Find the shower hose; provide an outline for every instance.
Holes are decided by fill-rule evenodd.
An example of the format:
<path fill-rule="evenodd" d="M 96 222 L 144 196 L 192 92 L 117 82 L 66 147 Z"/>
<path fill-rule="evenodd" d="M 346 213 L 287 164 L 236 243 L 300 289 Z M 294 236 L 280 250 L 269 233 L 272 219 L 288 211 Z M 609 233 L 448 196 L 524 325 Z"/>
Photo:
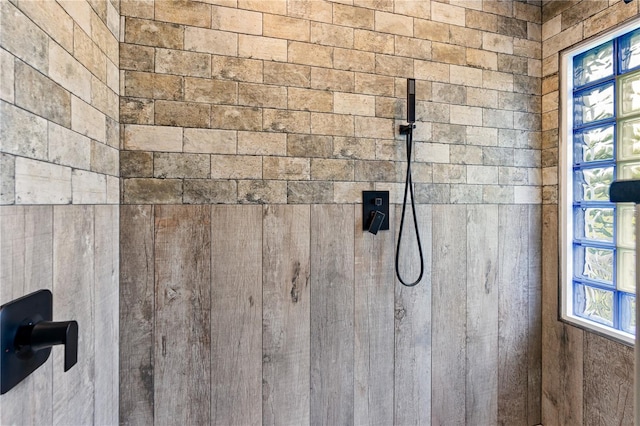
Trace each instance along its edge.
<path fill-rule="evenodd" d="M 412 122 L 407 126 L 401 126 L 401 133 L 406 134 L 407 167 L 402 211 L 395 260 L 395 265 L 396 275 L 401 284 L 408 287 L 412 287 L 418 284 L 422 279 L 424 272 L 424 257 L 419 233 L 415 201 L 413 190 L 411 170 L 411 162 L 413 143 L 413 130 L 414 126 Z M 420 260 L 420 273 L 417 279 L 413 282 L 407 282 L 402 277 L 399 268 L 399 261 L 401 244 L 403 233 L 408 194 L 411 196 L 411 206 Z"/>

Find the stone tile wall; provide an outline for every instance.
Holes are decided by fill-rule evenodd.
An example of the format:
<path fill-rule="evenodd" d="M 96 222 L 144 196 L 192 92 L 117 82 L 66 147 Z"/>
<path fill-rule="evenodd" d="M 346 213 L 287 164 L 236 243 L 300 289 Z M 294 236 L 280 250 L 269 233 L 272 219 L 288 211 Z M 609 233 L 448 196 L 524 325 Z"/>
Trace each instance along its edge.
<path fill-rule="evenodd" d="M 145 1 L 122 0 L 123 40 L 120 46 L 121 89 L 120 116 L 122 125 L 120 161 L 122 203 L 359 203 L 362 189 L 390 189 L 395 202 L 401 198 L 406 165 L 404 139 L 396 130 L 406 116 L 406 78 L 416 78 L 418 99 L 413 172 L 417 200 L 422 203 L 540 203 L 541 173 L 541 7 L 537 1 L 457 1 L 450 4 L 426 1 L 388 0 L 275 0 Z"/>
<path fill-rule="evenodd" d="M 0 204 L 119 204 L 119 37 L 120 25 L 119 0 L 15 1 L 0 1 Z"/>

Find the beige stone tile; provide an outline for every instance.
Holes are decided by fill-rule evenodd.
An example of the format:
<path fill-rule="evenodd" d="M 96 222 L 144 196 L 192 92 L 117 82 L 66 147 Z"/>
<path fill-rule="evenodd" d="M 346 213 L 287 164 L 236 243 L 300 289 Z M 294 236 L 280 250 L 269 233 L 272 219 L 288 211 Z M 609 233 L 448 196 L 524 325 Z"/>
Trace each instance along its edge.
<path fill-rule="evenodd" d="M 169 100 L 183 100 L 183 78 L 178 76 L 128 71 L 124 73 L 124 95 L 132 97 Z"/>
<path fill-rule="evenodd" d="M 323 113 L 317 113 L 311 113 L 311 133 L 317 135 L 340 136 L 354 136 L 354 116 L 350 115 L 331 114 Z"/>
<path fill-rule="evenodd" d="M 63 8 L 56 2 L 50 1 L 28 1 L 20 3 L 19 7 L 33 22 L 41 28 L 55 41 L 68 51 L 72 51 L 73 47 L 73 21 Z"/>
<path fill-rule="evenodd" d="M 478 185 L 489 185 L 498 182 L 499 178 L 499 166 L 469 165 L 467 168 L 467 182 L 471 184 Z"/>
<path fill-rule="evenodd" d="M 488 70 L 482 70 L 482 87 L 487 89 L 491 89 L 505 91 L 509 91 L 513 90 L 514 86 L 514 79 L 513 74 L 506 73 Z"/>
<path fill-rule="evenodd" d="M 238 155 L 271 155 L 282 156 L 286 155 L 287 143 L 287 135 L 283 133 L 257 132 L 250 132 L 240 131 L 238 134 Z"/>
<path fill-rule="evenodd" d="M 293 181 L 287 182 L 287 202 L 292 204 L 301 203 L 308 204 L 333 203 L 333 182 L 313 182 L 303 181 L 299 182 Z"/>
<path fill-rule="evenodd" d="M 466 174 L 466 166 L 462 165 L 452 164 L 433 164 L 433 183 L 467 183 Z"/>
<path fill-rule="evenodd" d="M 155 68 L 155 52 L 154 48 L 150 47 L 134 45 L 125 43 L 121 43 L 120 52 L 120 65 L 121 69 L 126 70 L 142 71 L 153 72 Z"/>
<path fill-rule="evenodd" d="M 15 97 L 17 105 L 45 118 L 65 126 L 70 127 L 71 117 L 71 101 L 69 92 L 51 80 L 27 65 L 18 61 L 15 65 L 16 75 L 15 80 L 16 90 Z"/>
<path fill-rule="evenodd" d="M 159 126 L 137 125 L 128 124 L 124 126 L 124 149 L 131 150 L 153 151 L 178 152 L 182 152 L 182 128 L 175 127 Z"/>
<path fill-rule="evenodd" d="M 215 105 L 211 105 L 211 127 L 217 129 L 258 131 L 262 130 L 263 116 L 262 108 L 252 107 Z"/>
<path fill-rule="evenodd" d="M 107 27 L 112 34 L 116 39 L 119 39 L 120 31 L 120 21 L 119 2 L 115 2 L 109 1 L 107 4 L 107 20 L 106 18 Z M 117 9 L 115 5 L 119 5 Z"/>
<path fill-rule="evenodd" d="M 16 157 L 15 162 L 15 192 L 16 204 L 70 204 L 72 199 L 71 168 L 35 160 L 20 157 Z"/>
<path fill-rule="evenodd" d="M 494 127 L 504 129 L 514 129 L 514 111 L 509 111 L 484 108 L 482 116 L 483 116 L 482 125 L 486 127 Z"/>
<path fill-rule="evenodd" d="M 47 143 L 47 121 L 42 118 L 9 104 L 4 102 L 0 102 L 0 133 L 2 136 L 0 139 L 0 151 L 11 154 L 37 159 L 46 160 L 48 148 Z"/>
<path fill-rule="evenodd" d="M 245 155 L 241 156 L 233 155 L 211 155 L 211 179 L 263 179 L 263 158 L 260 156 Z"/>
<path fill-rule="evenodd" d="M 93 12 L 90 5 L 86 1 L 68 0 L 59 0 L 58 3 L 81 29 L 87 34 L 91 34 L 91 15 Z"/>
<path fill-rule="evenodd" d="M 360 28 L 373 30 L 375 24 L 374 11 L 369 9 L 338 4 L 334 4 L 333 11 L 333 23 L 339 25 L 355 28 Z"/>
<path fill-rule="evenodd" d="M 124 19 L 124 42 L 133 44 L 142 45 L 172 49 L 182 49 L 185 44 L 185 30 L 183 26 L 176 24 L 129 17 Z"/>
<path fill-rule="evenodd" d="M 375 97 L 375 116 L 380 117 L 392 119 L 397 118 L 402 116 L 406 116 L 406 109 L 404 105 L 397 98 L 383 97 Z"/>
<path fill-rule="evenodd" d="M 210 79 L 194 78 L 186 77 L 184 80 L 184 99 L 188 101 L 221 104 L 235 104 L 238 100 L 237 95 L 238 89 L 238 83 L 230 81 L 221 81 Z"/>
<path fill-rule="evenodd" d="M 450 80 L 450 65 L 441 63 L 427 61 L 415 60 L 414 63 L 414 78 L 423 80 L 443 82 L 448 83 Z"/>
<path fill-rule="evenodd" d="M 200 27 L 211 28 L 212 20 L 212 6 L 204 3 L 182 0 L 169 0 L 165 1 L 156 1 L 154 4 L 155 19 L 160 21 L 177 23 Z"/>
<path fill-rule="evenodd" d="M 90 71 L 91 73 L 102 81 L 106 83 L 107 79 L 107 59 L 103 52 L 93 43 L 88 35 L 76 25 L 74 32 L 74 56 L 76 60 Z M 52 54 L 50 51 L 50 68 L 51 68 L 53 60 Z"/>
<path fill-rule="evenodd" d="M 155 64 L 155 71 L 159 73 L 175 74 L 180 75 L 196 77 L 202 77 L 211 78 L 211 56 L 208 54 L 182 51 L 165 49 L 156 49 Z"/>
<path fill-rule="evenodd" d="M 395 55 L 402 56 L 425 60 L 430 60 L 432 57 L 432 41 L 409 37 L 397 36 L 395 38 Z"/>
<path fill-rule="evenodd" d="M 355 119 L 355 136 L 360 137 L 365 137 L 383 139 L 393 139 L 395 135 L 395 130 L 392 122 L 384 118 L 370 117 L 361 117 L 357 116 Z"/>
<path fill-rule="evenodd" d="M 354 41 L 353 45 L 356 50 L 368 51 L 377 53 L 392 54 L 394 53 L 394 36 L 391 34 L 385 34 L 372 31 L 362 30 L 356 29 L 354 32 Z"/>
<path fill-rule="evenodd" d="M 287 89 L 287 109 L 295 110 L 325 112 L 329 112 L 333 111 L 333 96 L 330 91 L 320 90 L 304 89 L 291 87 Z"/>
<path fill-rule="evenodd" d="M 497 53 L 476 49 L 466 49 L 466 61 L 467 65 L 484 69 L 497 70 L 498 68 L 498 57 Z"/>
<path fill-rule="evenodd" d="M 72 130 L 101 142 L 106 142 L 106 118 L 104 114 L 82 100 L 72 95 L 71 104 L 72 115 L 71 120 L 71 126 Z"/>
<path fill-rule="evenodd" d="M 550 37 L 543 43 L 542 58 L 545 58 L 552 55 L 556 55 L 560 51 L 579 42 L 583 39 L 583 23 L 580 23 L 555 35 Z"/>
<path fill-rule="evenodd" d="M 156 125 L 206 128 L 210 127 L 211 113 L 211 106 L 208 104 L 192 102 L 181 102 L 157 100 L 154 104 L 154 121 Z"/>
<path fill-rule="evenodd" d="M 358 93 L 382 96 L 394 96 L 394 81 L 393 77 L 385 76 L 381 76 L 373 74 L 355 73 L 355 92 Z"/>
<path fill-rule="evenodd" d="M 4 153 L 0 153 L 0 205 L 4 205 L 15 204 L 15 157 Z"/>
<path fill-rule="evenodd" d="M 336 180 L 341 181 L 353 181 L 354 177 L 355 164 L 353 160 L 347 160 L 328 158 L 311 158 L 311 179 L 315 180 L 332 181 Z"/>
<path fill-rule="evenodd" d="M 487 50 L 496 52 L 509 54 L 513 54 L 514 47 L 514 41 L 513 37 L 506 36 L 492 33 L 488 33 L 484 32 L 483 35 L 483 48 Z"/>
<path fill-rule="evenodd" d="M 123 179 L 123 198 L 124 204 L 182 204 L 182 180 L 178 179 Z"/>
<path fill-rule="evenodd" d="M 280 85 L 284 86 L 309 87 L 311 80 L 311 68 L 306 66 L 273 62 L 264 62 L 264 83 Z"/>
<path fill-rule="evenodd" d="M 49 121 L 48 126 L 48 142 L 49 140 L 48 159 L 50 162 L 58 164 L 86 170 L 90 170 L 91 154 L 91 140 L 87 137 Z"/>
<path fill-rule="evenodd" d="M 350 94 L 348 93 L 334 92 L 334 112 L 338 114 L 347 114 L 369 116 L 375 116 L 375 97 L 368 95 Z"/>
<path fill-rule="evenodd" d="M 450 145 L 438 143 L 415 143 L 415 160 L 419 162 L 444 163 L 450 163 Z M 406 154 L 403 153 L 403 159 L 406 159 Z"/>
<path fill-rule="evenodd" d="M 13 103 L 15 95 L 14 87 L 15 83 L 14 73 L 14 56 L 3 49 L 0 49 L 0 99 Z"/>
<path fill-rule="evenodd" d="M 244 83 L 239 83 L 238 88 L 238 105 L 261 107 L 287 109 L 287 88 L 271 85 Z"/>
<path fill-rule="evenodd" d="M 514 41 L 513 54 L 533 59 L 542 59 L 542 50 L 541 43 L 537 41 L 519 39 L 515 38 Z"/>
<path fill-rule="evenodd" d="M 491 108 L 498 108 L 498 91 L 486 89 L 469 87 L 467 89 L 467 97 L 466 104 L 470 106 L 475 106 Z"/>
<path fill-rule="evenodd" d="M 623 2 L 618 2 L 590 17 L 584 21 L 584 38 L 588 38 L 592 36 L 614 27 L 618 24 L 638 15 L 638 6 L 635 4 L 628 5 Z"/>
<path fill-rule="evenodd" d="M 518 74 L 522 74 L 527 75 L 528 58 L 524 57 L 502 54 L 498 54 L 498 71 L 507 73 Z"/>
<path fill-rule="evenodd" d="M 112 34 L 103 21 L 96 14 L 92 14 L 91 19 L 91 26 L 92 32 L 91 37 L 92 39 L 114 64 L 118 65 L 119 61 L 119 43 L 117 38 Z"/>
<path fill-rule="evenodd" d="M 107 190 L 106 199 L 106 203 L 112 205 L 116 204 L 120 204 L 120 180 L 118 177 L 110 176 L 106 176 L 106 184 Z"/>
<path fill-rule="evenodd" d="M 262 13 L 234 8 L 212 6 L 212 23 L 211 28 L 217 30 L 228 31 L 237 33 L 259 35 L 263 35 L 263 17 Z"/>
<path fill-rule="evenodd" d="M 369 182 L 333 182 L 333 188 L 334 196 L 333 201 L 334 203 L 343 204 L 356 204 L 362 202 L 362 191 L 374 190 L 374 185 Z"/>
<path fill-rule="evenodd" d="M 288 14 L 291 16 L 300 18 L 311 19 L 319 22 L 332 23 L 332 9 L 333 11 L 332 4 L 328 2 L 321 2 L 314 0 L 288 0 L 287 4 L 288 8 Z"/>
<path fill-rule="evenodd" d="M 238 182 L 238 199 L 240 203 L 277 204 L 285 204 L 287 201 L 287 181 L 265 180 L 242 180 Z"/>
<path fill-rule="evenodd" d="M 282 16 L 269 14 L 265 14 L 263 18 L 263 31 L 262 35 L 269 37 L 282 38 L 289 40 L 294 40 L 304 42 L 308 42 L 310 39 L 310 24 L 309 20 Z"/>
<path fill-rule="evenodd" d="M 286 155 L 294 157 L 328 157 L 332 156 L 333 150 L 332 144 L 333 138 L 330 136 L 324 136 L 304 134 L 287 134 L 287 144 Z"/>
<path fill-rule="evenodd" d="M 287 62 L 287 40 L 281 39 L 253 36 L 240 34 L 238 42 L 238 55 L 242 57 L 274 61 Z"/>
<path fill-rule="evenodd" d="M 333 68 L 333 48 L 328 46 L 322 46 L 309 43 L 295 42 L 290 42 L 288 46 L 288 61 L 293 63 L 330 68 Z"/>
<path fill-rule="evenodd" d="M 448 24 L 464 27 L 466 23 L 465 8 L 441 3 L 435 2 L 431 4 L 431 20 Z"/>
<path fill-rule="evenodd" d="M 375 11 L 375 31 L 410 37 L 413 37 L 413 18 L 409 16 L 405 16 L 397 14 L 380 11 Z"/>
<path fill-rule="evenodd" d="M 466 61 L 466 50 L 464 47 L 447 44 L 439 43 L 432 43 L 432 59 L 437 62 L 447 63 L 452 64 L 460 65 L 464 65 Z"/>
<path fill-rule="evenodd" d="M 414 19 L 414 37 L 419 39 L 442 42 L 450 42 L 450 25 L 442 22 L 435 22 L 428 20 L 418 19 Z"/>
<path fill-rule="evenodd" d="M 388 75 L 405 78 L 410 78 L 414 77 L 413 67 L 414 61 L 409 58 L 404 58 L 396 56 L 378 54 L 376 57 L 376 74 Z"/>
<path fill-rule="evenodd" d="M 120 140 L 120 123 L 116 120 L 106 117 L 106 135 L 107 133 L 106 139 L 107 145 L 116 148 L 120 148 L 121 145 Z"/>
<path fill-rule="evenodd" d="M 514 199 L 513 187 L 511 186 L 487 185 L 483 185 L 482 191 L 483 195 L 482 199 L 484 203 L 491 204 L 509 204 L 513 203 Z"/>
<path fill-rule="evenodd" d="M 90 5 L 95 13 L 95 17 L 96 16 L 104 22 L 106 21 L 107 15 L 107 8 L 106 1 L 98 0 L 86 0 Z"/>
<path fill-rule="evenodd" d="M 465 106 L 455 105 L 451 105 L 450 110 L 451 124 L 458 124 L 476 126 L 483 126 L 482 116 L 483 117 L 483 108 Z"/>
<path fill-rule="evenodd" d="M 233 204 L 237 203 L 237 183 L 233 180 L 211 180 L 189 179 L 184 181 L 183 203 L 188 204 Z"/>
<path fill-rule="evenodd" d="M 223 56 L 212 56 L 212 78 L 217 79 L 222 79 L 258 83 L 263 83 L 263 61 L 257 60 L 238 58 Z"/>
<path fill-rule="evenodd" d="M 120 122 L 127 124 L 154 124 L 154 105 L 152 100 L 121 97 L 120 100 Z"/>
<path fill-rule="evenodd" d="M 542 61 L 534 59 L 528 59 L 527 70 L 527 74 L 532 77 L 542 77 Z"/>
<path fill-rule="evenodd" d="M 264 157 L 263 162 L 263 171 L 262 175 L 263 179 L 284 180 L 309 180 L 311 175 L 310 168 L 310 160 L 305 158 L 277 157 Z"/>
<path fill-rule="evenodd" d="M 333 156 L 337 158 L 358 159 L 368 159 L 372 160 L 376 159 L 376 140 L 371 138 L 351 137 L 335 137 L 333 147 Z"/>
<path fill-rule="evenodd" d="M 21 59 L 35 68 L 46 73 L 48 66 L 49 38 L 43 31 L 12 4 L 8 1 L 2 1 L 0 4 L 0 45 L 9 52 Z"/>
<path fill-rule="evenodd" d="M 461 164 L 470 165 L 474 164 L 478 165 L 483 164 L 483 156 L 482 148 L 477 146 L 471 146 L 455 144 L 451 144 L 450 147 L 450 159 L 452 164 Z"/>
<path fill-rule="evenodd" d="M 390 12 L 392 11 L 397 14 L 406 15 L 413 18 L 430 19 L 431 11 L 431 2 L 420 1 L 412 0 L 391 1 L 393 10 L 386 10 Z"/>
<path fill-rule="evenodd" d="M 91 171 L 102 174 L 105 174 L 113 176 L 119 176 L 119 153 L 118 149 L 112 147 L 95 141 L 91 141 Z"/>
<path fill-rule="evenodd" d="M 487 146 L 496 146 L 498 143 L 498 129 L 487 128 L 481 127 L 471 126 L 467 126 L 466 135 L 466 139 L 468 144 Z"/>
<path fill-rule="evenodd" d="M 396 171 L 395 162 L 391 161 L 355 161 L 355 181 L 384 182 L 396 182 Z"/>
<path fill-rule="evenodd" d="M 312 21 L 310 24 L 310 41 L 315 44 L 317 44 L 345 48 L 349 49 L 354 47 L 354 30 L 351 28 Z"/>
<path fill-rule="evenodd" d="M 319 68 L 313 67 L 311 70 L 311 88 L 321 90 L 325 90 L 347 92 L 353 92 L 355 85 L 355 77 L 354 73 L 349 71 L 335 70 L 324 68 Z"/>
<path fill-rule="evenodd" d="M 545 41 L 550 38 L 560 33 L 562 29 L 562 15 L 560 14 L 546 21 L 542 25 L 542 41 Z"/>
<path fill-rule="evenodd" d="M 235 154 L 237 150 L 237 132 L 232 130 L 204 129 L 186 128 L 184 131 L 184 140 L 183 152 L 219 154 Z"/>
<path fill-rule="evenodd" d="M 122 16 L 130 16 L 135 17 L 152 19 L 154 16 L 154 4 L 155 0 L 121 0 L 120 5 L 121 12 Z M 71 2 L 75 2 L 75 0 L 68 0 Z"/>
<path fill-rule="evenodd" d="M 238 35 L 234 33 L 196 27 L 186 27 L 184 35 L 184 46 L 185 50 L 229 56 L 237 56 L 238 52 Z"/>
<path fill-rule="evenodd" d="M 451 26 L 450 35 L 450 42 L 456 45 L 479 49 L 482 48 L 482 32 L 478 30 L 473 29 L 454 26 Z"/>
<path fill-rule="evenodd" d="M 153 175 L 153 153 L 142 151 L 120 151 L 120 176 L 124 178 L 130 178 L 137 177 L 135 178 L 152 177 Z"/>
<path fill-rule="evenodd" d="M 310 117 L 309 112 L 271 109 L 265 109 L 263 112 L 263 128 L 268 131 L 294 133 L 307 133 L 310 129 Z"/>
<path fill-rule="evenodd" d="M 210 159 L 210 155 L 206 154 L 170 153 L 162 153 L 156 152 L 154 154 L 153 169 L 155 178 L 188 178 L 201 179 L 210 177 L 211 164 Z"/>
<path fill-rule="evenodd" d="M 542 194 L 540 186 L 514 186 L 514 204 L 540 204 L 542 201 Z"/>
<path fill-rule="evenodd" d="M 267 1 L 261 0 L 238 0 L 238 7 L 242 9 L 246 9 L 258 11 L 268 13 L 282 15 L 287 15 L 287 0 L 271 0 Z"/>
<path fill-rule="evenodd" d="M 107 200 L 106 176 L 82 170 L 72 170 L 72 198 L 73 204 L 105 204 Z"/>

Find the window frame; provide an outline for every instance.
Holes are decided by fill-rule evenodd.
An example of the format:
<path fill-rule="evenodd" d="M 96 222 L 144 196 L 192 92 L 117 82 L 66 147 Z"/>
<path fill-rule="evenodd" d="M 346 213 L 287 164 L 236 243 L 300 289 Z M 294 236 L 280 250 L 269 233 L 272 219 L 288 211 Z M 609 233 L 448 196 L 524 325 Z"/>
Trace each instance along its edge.
<path fill-rule="evenodd" d="M 559 154 L 558 183 L 559 197 L 558 201 L 559 213 L 559 275 L 558 314 L 560 320 L 583 329 L 602 335 L 629 345 L 635 345 L 635 336 L 626 332 L 573 315 L 574 294 L 573 273 L 574 210 L 573 183 L 574 148 L 573 129 L 573 58 L 585 52 L 634 30 L 640 28 L 640 18 L 635 18 L 601 35 L 580 42 L 561 52 L 559 56 L 559 127 L 558 142 Z M 616 85 L 614 97 L 618 96 L 618 89 Z M 617 100 L 613 107 L 617 108 Z"/>

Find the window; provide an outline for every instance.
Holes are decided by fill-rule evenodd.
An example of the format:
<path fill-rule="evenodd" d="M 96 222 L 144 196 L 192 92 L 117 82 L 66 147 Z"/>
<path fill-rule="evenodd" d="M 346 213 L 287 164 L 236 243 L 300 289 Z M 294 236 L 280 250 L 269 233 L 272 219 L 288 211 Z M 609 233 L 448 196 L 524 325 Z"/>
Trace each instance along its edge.
<path fill-rule="evenodd" d="M 634 343 L 635 327 L 635 224 L 633 204 L 614 204 L 609 202 L 609 186 L 615 179 L 640 179 L 640 24 L 636 21 L 608 35 L 564 53 L 561 60 L 562 123 L 561 128 L 561 245 L 562 267 L 561 316 L 567 321 L 630 343 Z"/>

